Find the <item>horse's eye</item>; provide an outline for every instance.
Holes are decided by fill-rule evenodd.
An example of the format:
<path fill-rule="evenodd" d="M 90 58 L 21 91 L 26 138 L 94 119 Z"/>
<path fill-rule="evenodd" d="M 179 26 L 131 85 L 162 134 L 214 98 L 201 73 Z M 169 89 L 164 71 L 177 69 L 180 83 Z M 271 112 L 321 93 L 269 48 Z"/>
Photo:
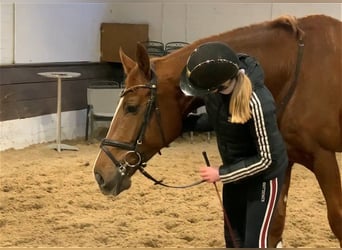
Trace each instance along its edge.
<path fill-rule="evenodd" d="M 135 114 L 138 112 L 138 106 L 136 105 L 127 105 L 125 109 L 126 113 L 130 113 Z"/>

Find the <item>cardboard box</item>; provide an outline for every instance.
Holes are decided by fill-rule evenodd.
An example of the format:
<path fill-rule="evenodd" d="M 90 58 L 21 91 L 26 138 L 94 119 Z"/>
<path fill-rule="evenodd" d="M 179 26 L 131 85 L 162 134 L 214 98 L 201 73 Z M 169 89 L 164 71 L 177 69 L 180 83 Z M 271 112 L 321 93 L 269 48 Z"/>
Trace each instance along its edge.
<path fill-rule="evenodd" d="M 128 56 L 135 60 L 136 47 L 137 42 L 142 41 L 148 41 L 148 24 L 138 24 L 116 23 L 101 23 L 101 56 L 100 60 L 107 62 L 120 62 L 119 51 L 120 46 Z"/>

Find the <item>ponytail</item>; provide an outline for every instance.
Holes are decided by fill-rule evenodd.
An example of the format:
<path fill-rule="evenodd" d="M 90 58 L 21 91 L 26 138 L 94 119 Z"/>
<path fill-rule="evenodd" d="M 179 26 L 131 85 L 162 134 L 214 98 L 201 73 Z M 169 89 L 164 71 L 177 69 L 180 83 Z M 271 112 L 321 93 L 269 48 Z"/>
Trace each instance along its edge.
<path fill-rule="evenodd" d="M 239 71 L 235 79 L 235 86 L 233 91 L 232 94 L 229 106 L 229 111 L 232 117 L 231 118 L 231 122 L 234 123 L 244 123 L 248 121 L 251 117 L 250 99 L 252 94 L 252 86 L 251 82 L 249 78 L 243 71 Z"/>

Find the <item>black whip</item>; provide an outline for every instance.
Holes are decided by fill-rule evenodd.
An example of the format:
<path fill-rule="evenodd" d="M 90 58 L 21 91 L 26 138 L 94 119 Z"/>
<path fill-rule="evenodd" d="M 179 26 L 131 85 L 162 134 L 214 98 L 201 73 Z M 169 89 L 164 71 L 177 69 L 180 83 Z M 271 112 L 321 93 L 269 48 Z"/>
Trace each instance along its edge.
<path fill-rule="evenodd" d="M 234 235 L 229 219 L 227 214 L 224 208 L 222 200 L 216 184 L 216 182 L 214 182 L 215 189 L 219 200 L 222 207 L 223 212 L 224 216 L 224 220 L 227 226 L 229 233 L 230 236 L 232 241 L 233 247 L 236 248 L 238 247 L 238 245 L 234 236 Z M 206 151 L 203 151 L 202 154 L 206 163 L 207 167 L 210 167 L 210 164 Z"/>

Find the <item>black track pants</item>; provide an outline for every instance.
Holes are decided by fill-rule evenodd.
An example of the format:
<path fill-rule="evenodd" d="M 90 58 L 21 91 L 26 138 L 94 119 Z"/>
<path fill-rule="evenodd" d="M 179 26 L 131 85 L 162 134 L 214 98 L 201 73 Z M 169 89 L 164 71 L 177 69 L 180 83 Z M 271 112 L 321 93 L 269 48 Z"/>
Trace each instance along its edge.
<path fill-rule="evenodd" d="M 226 222 L 224 223 L 225 227 L 224 229 L 226 245 L 227 248 L 237 247 L 252 248 L 266 248 L 271 219 L 280 193 L 283 180 L 283 176 L 265 181 L 259 181 L 255 180 L 249 181 L 245 181 L 235 184 L 227 184 L 223 185 L 223 202 L 226 213 L 230 222 L 233 233 L 230 233 Z M 234 239 L 235 245 L 233 242 L 232 237 Z"/>

